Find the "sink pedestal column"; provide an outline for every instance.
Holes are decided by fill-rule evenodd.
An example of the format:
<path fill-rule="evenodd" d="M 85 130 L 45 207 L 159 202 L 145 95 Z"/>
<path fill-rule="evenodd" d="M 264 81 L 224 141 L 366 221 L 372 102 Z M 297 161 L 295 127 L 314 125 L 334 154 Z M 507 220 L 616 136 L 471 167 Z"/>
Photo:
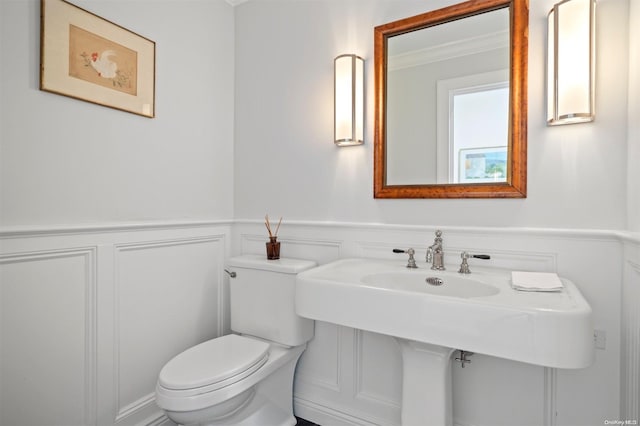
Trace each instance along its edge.
<path fill-rule="evenodd" d="M 450 357 L 454 349 L 435 345 L 396 338 L 401 347 L 403 362 L 403 374 L 401 420 L 402 426 L 414 426 L 418 425 L 431 426 L 452 426 L 452 386 Z"/>

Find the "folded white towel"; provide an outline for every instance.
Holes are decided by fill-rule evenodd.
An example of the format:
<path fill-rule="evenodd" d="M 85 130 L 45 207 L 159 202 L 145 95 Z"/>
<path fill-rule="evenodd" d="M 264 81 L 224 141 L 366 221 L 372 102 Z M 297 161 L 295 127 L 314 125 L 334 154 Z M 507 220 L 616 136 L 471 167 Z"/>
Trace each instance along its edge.
<path fill-rule="evenodd" d="M 512 277 L 511 284 L 514 289 L 522 291 L 559 291 L 563 289 L 563 285 L 560 279 L 556 273 L 532 272 L 512 271 Z"/>

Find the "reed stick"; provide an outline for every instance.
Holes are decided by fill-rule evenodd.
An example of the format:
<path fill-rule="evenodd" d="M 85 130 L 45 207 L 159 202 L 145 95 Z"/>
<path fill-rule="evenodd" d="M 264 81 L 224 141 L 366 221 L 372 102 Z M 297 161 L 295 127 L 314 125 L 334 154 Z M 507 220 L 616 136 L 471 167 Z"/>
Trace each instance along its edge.
<path fill-rule="evenodd" d="M 269 235 L 269 237 L 273 237 L 268 216 L 268 215 L 269 214 L 265 215 L 265 225 L 268 231 Z"/>
<path fill-rule="evenodd" d="M 274 235 L 277 237 L 277 236 L 279 229 L 280 226 L 282 221 L 282 215 L 279 220 L 278 225 L 277 224 L 276 230 Z"/>
<path fill-rule="evenodd" d="M 271 227 L 268 215 L 269 214 L 265 215 L 265 225 L 268 231 L 270 239 L 272 237 L 277 237 L 278 232 L 282 221 L 282 215 L 280 218 L 276 228 L 275 233 L 273 233 Z"/>

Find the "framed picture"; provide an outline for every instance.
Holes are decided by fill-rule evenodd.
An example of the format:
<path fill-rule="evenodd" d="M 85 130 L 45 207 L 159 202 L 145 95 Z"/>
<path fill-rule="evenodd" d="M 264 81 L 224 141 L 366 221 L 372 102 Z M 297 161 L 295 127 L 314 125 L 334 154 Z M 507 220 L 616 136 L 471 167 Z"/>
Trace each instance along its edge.
<path fill-rule="evenodd" d="M 504 182 L 506 182 L 507 176 L 507 146 L 500 146 L 498 147 L 490 147 L 462 149 L 459 152 L 459 181 L 462 183 Z"/>
<path fill-rule="evenodd" d="M 46 91 L 149 117 L 155 117 L 155 42 L 148 39 L 63 0 L 41 0 L 41 52 L 40 89 Z"/>

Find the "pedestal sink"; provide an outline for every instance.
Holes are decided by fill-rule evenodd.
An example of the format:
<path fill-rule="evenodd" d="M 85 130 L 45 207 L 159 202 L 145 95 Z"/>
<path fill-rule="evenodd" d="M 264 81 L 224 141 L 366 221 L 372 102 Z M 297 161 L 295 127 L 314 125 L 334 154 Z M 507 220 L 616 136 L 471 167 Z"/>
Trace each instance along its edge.
<path fill-rule="evenodd" d="M 520 292 L 510 287 L 510 271 L 477 268 L 468 276 L 449 271 L 433 271 L 428 268 L 407 269 L 402 262 L 370 259 L 343 259 L 298 274 L 296 289 L 296 312 L 303 317 L 393 336 L 399 341 L 403 358 L 402 425 L 452 425 L 450 360 L 452 351 L 459 349 L 553 368 L 582 368 L 590 365 L 594 358 L 592 316 L 591 309 L 574 284 L 563 278 L 564 290 L 557 292 Z"/>

